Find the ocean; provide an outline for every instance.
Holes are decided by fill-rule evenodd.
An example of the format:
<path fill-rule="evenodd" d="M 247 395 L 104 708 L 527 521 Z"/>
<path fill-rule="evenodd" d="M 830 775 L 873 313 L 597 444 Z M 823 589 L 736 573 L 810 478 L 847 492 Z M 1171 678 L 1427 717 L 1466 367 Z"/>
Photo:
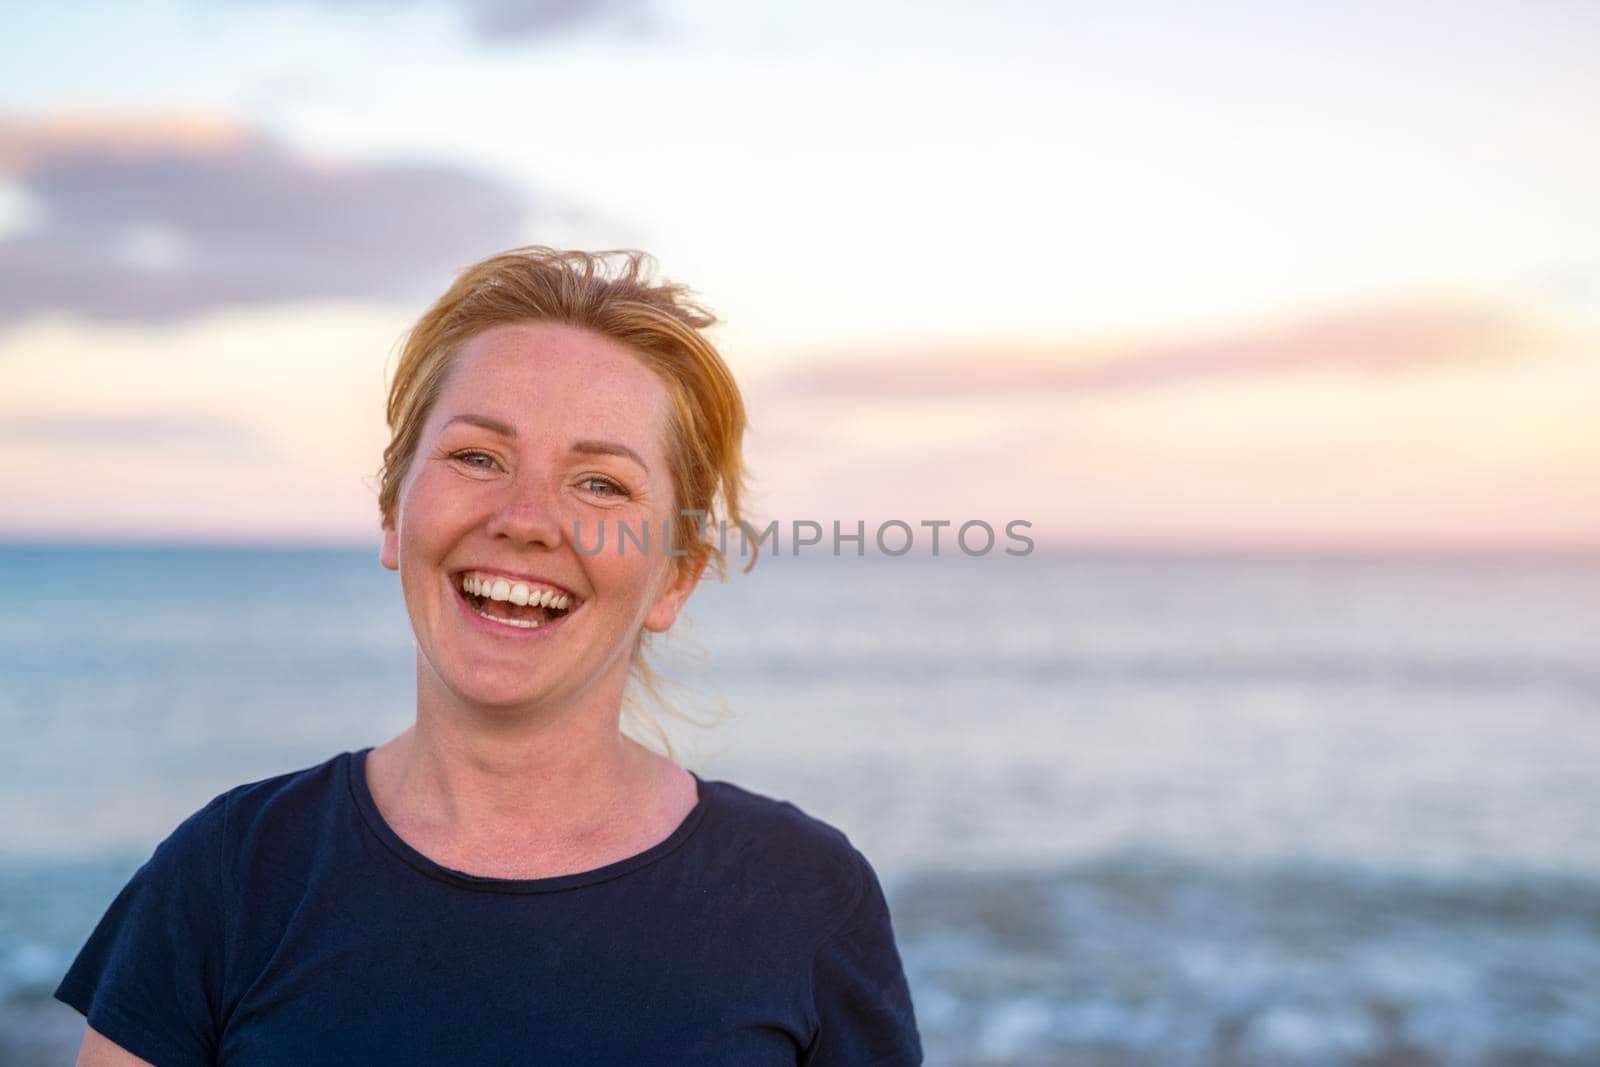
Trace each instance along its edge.
<path fill-rule="evenodd" d="M 1025 557 L 773 557 L 727 583 L 703 586 L 661 656 L 681 713 L 720 721 L 707 730 L 672 720 L 675 746 L 688 767 L 794 803 L 846 831 L 884 880 L 931 1066 L 1600 1065 L 1600 561 L 1033 554 Z M 126 877 L 182 818 L 231 785 L 307 766 L 394 735 L 413 717 L 413 643 L 397 581 L 368 550 L 0 547 L 0 888 L 0 1064 L 70 1064 L 82 1021 L 48 994 Z"/>

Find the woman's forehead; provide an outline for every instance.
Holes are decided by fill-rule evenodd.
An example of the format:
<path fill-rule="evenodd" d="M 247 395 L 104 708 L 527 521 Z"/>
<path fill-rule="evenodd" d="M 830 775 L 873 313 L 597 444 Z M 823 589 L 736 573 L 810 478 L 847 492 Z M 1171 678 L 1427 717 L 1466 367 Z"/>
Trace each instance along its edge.
<path fill-rule="evenodd" d="M 465 343 L 451 365 L 433 415 L 437 428 L 464 413 L 485 416 L 512 427 L 518 434 L 544 431 L 589 439 L 603 433 L 635 448 L 662 448 L 664 424 L 670 406 L 665 384 L 628 346 L 597 333 L 563 324 L 521 323 L 496 326 Z"/>

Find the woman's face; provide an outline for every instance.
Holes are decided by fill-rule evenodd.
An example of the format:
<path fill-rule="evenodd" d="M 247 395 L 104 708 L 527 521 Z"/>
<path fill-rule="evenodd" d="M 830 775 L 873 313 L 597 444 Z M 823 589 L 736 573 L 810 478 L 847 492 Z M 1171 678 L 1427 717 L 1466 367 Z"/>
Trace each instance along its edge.
<path fill-rule="evenodd" d="M 669 400 L 663 383 L 625 345 L 584 329 L 553 323 L 523 323 L 495 326 L 465 344 L 426 423 L 399 495 L 396 524 L 385 524 L 381 563 L 398 572 L 421 656 L 419 687 L 436 687 L 467 704 L 505 708 L 561 708 L 578 701 L 620 702 L 638 634 L 669 629 L 694 583 L 664 551 L 663 526 L 676 512 L 665 447 Z M 512 600 L 483 599 L 463 592 L 466 581 L 492 595 L 495 581 L 504 581 Z M 568 597 L 567 611 L 536 606 L 541 589 Z M 618 550 L 620 525 L 635 535 Z M 523 606 L 519 582 L 536 599 Z M 648 554 L 636 546 L 648 527 Z M 603 551 L 592 554 L 603 529 Z M 586 555 L 573 542 L 578 529 Z"/>

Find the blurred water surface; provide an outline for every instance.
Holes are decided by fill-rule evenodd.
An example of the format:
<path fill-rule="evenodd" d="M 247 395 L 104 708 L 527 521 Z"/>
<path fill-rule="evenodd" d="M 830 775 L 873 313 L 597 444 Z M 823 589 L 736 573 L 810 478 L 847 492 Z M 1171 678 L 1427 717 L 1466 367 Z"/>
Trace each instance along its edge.
<path fill-rule="evenodd" d="M 729 584 L 703 586 L 663 655 L 682 711 L 727 717 L 712 731 L 673 727 L 679 752 L 696 771 L 790 800 L 845 830 L 885 877 L 931 1064 L 1600 1064 L 1600 753 L 1600 562 L 1567 560 L 1390 560 L 1038 555 L 1021 558 L 771 558 Z M 378 567 L 375 551 L 0 547 L 0 747 L 6 754 L 0 826 L 0 1063 L 66 1063 L 81 1022 L 47 995 L 105 905 L 159 839 L 220 790 L 384 740 L 411 721 L 413 638 L 394 576 Z"/>

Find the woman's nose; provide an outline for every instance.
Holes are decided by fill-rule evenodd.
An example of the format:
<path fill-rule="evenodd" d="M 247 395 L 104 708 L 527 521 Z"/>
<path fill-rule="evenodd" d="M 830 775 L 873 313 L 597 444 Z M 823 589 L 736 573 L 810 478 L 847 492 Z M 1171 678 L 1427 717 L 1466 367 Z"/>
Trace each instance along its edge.
<path fill-rule="evenodd" d="M 492 537 L 503 536 L 519 545 L 538 543 L 549 548 L 558 547 L 562 538 L 557 499 L 552 487 L 536 479 L 516 479 L 508 485 L 498 506 L 489 519 L 486 532 Z"/>

